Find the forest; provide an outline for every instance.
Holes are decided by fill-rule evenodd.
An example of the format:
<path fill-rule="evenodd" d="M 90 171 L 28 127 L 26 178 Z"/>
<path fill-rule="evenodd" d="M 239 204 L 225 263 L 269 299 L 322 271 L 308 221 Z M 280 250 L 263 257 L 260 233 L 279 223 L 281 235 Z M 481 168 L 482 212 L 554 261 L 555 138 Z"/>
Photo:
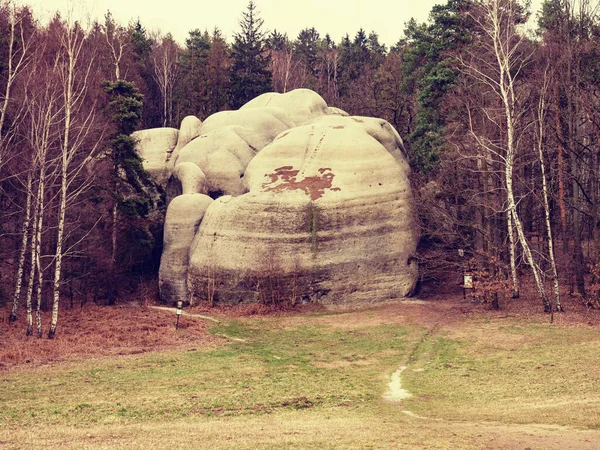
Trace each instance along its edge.
<path fill-rule="evenodd" d="M 90 302 L 112 305 L 136 290 L 154 291 L 162 246 L 165 194 L 144 172 L 131 134 L 136 130 L 160 127 L 178 127 L 184 117 L 194 115 L 202 120 L 219 111 L 236 109 L 259 94 L 309 88 L 320 94 L 328 104 L 352 114 L 386 119 L 403 138 L 412 170 L 411 179 L 421 227 L 419 257 L 421 287 L 457 283 L 455 275 L 468 267 L 476 275 L 478 292 L 498 306 L 498 298 L 518 298 L 530 282 L 542 312 L 562 312 L 561 295 L 570 294 L 592 309 L 600 308 L 600 32 L 599 3 L 589 0 L 545 0 L 540 11 L 530 11 L 526 2 L 515 0 L 450 0 L 433 8 L 426 23 L 410 21 L 397 31 L 402 38 L 389 49 L 381 43 L 376 30 L 352 30 L 340 39 L 307 27 L 294 37 L 277 31 L 277 24 L 263 23 L 258 5 L 251 1 L 240 14 L 239 29 L 229 43 L 220 30 L 192 30 L 182 46 L 169 33 L 149 32 L 139 20 L 121 25 L 107 12 L 103 21 L 85 25 L 58 14 L 47 24 L 41 24 L 28 7 L 8 0 L 0 5 L 0 305 L 10 309 L 10 321 L 27 314 L 27 335 L 55 337 L 60 308 L 71 308 Z M 50 324 L 42 324 L 40 311 L 52 311 Z"/>

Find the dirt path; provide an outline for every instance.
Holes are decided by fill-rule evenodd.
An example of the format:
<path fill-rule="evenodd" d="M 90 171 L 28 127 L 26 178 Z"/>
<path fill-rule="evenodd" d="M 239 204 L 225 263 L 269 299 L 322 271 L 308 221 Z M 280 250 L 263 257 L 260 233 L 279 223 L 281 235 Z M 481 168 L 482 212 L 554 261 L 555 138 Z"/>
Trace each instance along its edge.
<path fill-rule="evenodd" d="M 402 400 L 412 397 L 411 393 L 402 387 L 402 374 L 412 363 L 410 359 L 399 367 L 392 375 L 386 393 L 381 397 L 384 401 L 396 403 L 403 413 L 422 423 L 430 423 L 433 429 L 438 428 L 455 430 L 460 434 L 466 434 L 489 441 L 485 448 L 494 449 L 521 449 L 528 450 L 537 449 L 560 450 L 568 449 L 587 450 L 596 450 L 600 448 L 600 431 L 594 430 L 582 430 L 565 426 L 542 424 L 511 424 L 491 422 L 483 422 L 454 421 L 438 418 L 424 417 L 416 414 L 403 407 Z M 439 302 L 415 302 L 407 303 L 415 306 L 409 311 L 404 311 L 403 321 L 426 325 L 431 327 L 411 352 L 415 355 L 423 341 L 435 335 L 438 330 L 450 327 L 454 327 L 468 311 L 465 307 L 464 302 L 457 298 L 453 301 Z M 398 308 L 391 306 L 382 311 L 381 320 L 392 317 L 397 319 L 401 317 L 393 312 Z"/>
<path fill-rule="evenodd" d="M 220 321 L 214 317 L 197 314 L 187 313 L 186 311 L 182 311 L 182 315 L 198 318 L 205 320 L 211 321 L 215 323 L 219 323 Z M 166 311 L 170 311 L 171 312 L 176 313 L 177 309 L 172 307 L 151 306 L 151 308 L 158 310 Z"/>
<path fill-rule="evenodd" d="M 401 375 L 403 371 L 408 367 L 406 366 L 402 366 L 392 374 L 391 380 L 388 386 L 388 391 L 384 394 L 383 399 L 387 401 L 399 402 L 404 399 L 412 397 L 412 394 L 405 389 L 402 388 L 401 379 Z"/>
<path fill-rule="evenodd" d="M 570 449 L 585 450 L 597 450 L 600 446 L 600 432 L 592 430 L 580 430 L 569 427 L 553 425 L 531 424 L 506 424 L 490 422 L 457 422 L 436 418 L 422 417 L 402 407 L 401 401 L 413 396 L 410 392 L 402 387 L 401 378 L 402 373 L 408 366 L 401 366 L 392 376 L 388 387 L 388 391 L 384 394 L 383 399 L 390 402 L 397 402 L 403 413 L 421 422 L 430 423 L 432 428 L 452 429 L 457 433 L 471 435 L 478 438 L 486 438 L 489 443 L 485 448 L 496 449 L 537 449 L 560 450 Z"/>

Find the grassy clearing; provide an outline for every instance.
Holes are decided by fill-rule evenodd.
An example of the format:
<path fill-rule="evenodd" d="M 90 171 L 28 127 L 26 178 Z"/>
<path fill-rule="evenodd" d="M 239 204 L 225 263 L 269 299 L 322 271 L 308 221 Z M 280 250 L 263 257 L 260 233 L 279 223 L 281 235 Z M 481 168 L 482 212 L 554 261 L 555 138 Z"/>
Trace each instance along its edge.
<path fill-rule="evenodd" d="M 385 405 L 371 411 L 342 409 L 328 410 L 283 410 L 274 415 L 267 415 L 185 419 L 169 422 L 138 423 L 125 425 L 111 424 L 101 426 L 55 427 L 41 426 L 36 428 L 36 434 L 19 429 L 7 440 L 3 441 L 0 433 L 0 445 L 4 444 L 7 449 L 18 448 L 36 449 L 43 448 L 70 449 L 93 448 L 120 449 L 172 449 L 176 448 L 205 449 L 365 449 L 401 448 L 422 449 L 470 449 L 493 448 L 489 444 L 499 436 L 481 436 L 481 430 L 461 430 L 459 426 L 451 430 L 430 424 L 424 424 L 403 414 L 396 407 Z"/>
<path fill-rule="evenodd" d="M 600 369 L 597 364 L 597 357 L 600 353 L 600 336 L 596 328 L 562 327 L 535 324 L 523 325 L 521 321 L 499 320 L 492 321 L 475 320 L 468 325 L 448 330 L 424 342 L 419 348 L 415 363 L 405 372 L 404 384 L 416 396 L 406 402 L 407 408 L 420 415 L 465 421 L 498 421 L 506 423 L 533 423 L 566 425 L 583 428 L 600 429 Z"/>
<path fill-rule="evenodd" d="M 563 448 L 594 449 L 600 447 L 600 433 L 512 424 L 561 424 L 597 431 L 600 377 L 596 362 L 600 347 L 600 337 L 591 326 L 548 326 L 530 318 L 504 318 L 483 313 L 464 315 L 463 305 L 435 304 L 397 304 L 370 310 L 339 314 L 304 314 L 287 316 L 240 318 L 219 316 L 221 323 L 208 325 L 213 336 L 229 336 L 234 341 L 197 334 L 204 328 L 189 321 L 188 327 L 167 335 L 171 342 L 181 341 L 180 348 L 156 349 L 152 352 L 117 355 L 98 353 L 92 357 L 34 366 L 24 364 L 0 372 L 0 448 L 216 448 L 463 448 Z M 402 385 L 415 395 L 400 405 L 381 401 L 392 373 L 408 361 L 409 366 L 402 376 Z M 443 421 L 413 418 L 403 413 L 403 407 L 424 417 L 448 419 Z M 171 322 L 173 316 L 157 312 L 157 320 Z"/>
<path fill-rule="evenodd" d="M 193 416 L 213 417 L 272 413 L 280 409 L 292 410 L 314 408 L 359 408 L 377 402 L 386 385 L 386 379 L 411 348 L 410 330 L 396 326 L 380 326 L 357 330 L 339 330 L 323 326 L 279 327 L 275 318 L 245 323 L 240 321 L 214 327 L 213 332 L 245 339 L 244 343 L 236 342 L 220 348 L 204 350 L 173 351 L 72 363 L 26 371 L 13 371 L 3 374 L 0 390 L 0 422 L 12 427 L 36 424 L 71 425 L 89 423 L 134 422 L 151 420 L 171 420 Z"/>

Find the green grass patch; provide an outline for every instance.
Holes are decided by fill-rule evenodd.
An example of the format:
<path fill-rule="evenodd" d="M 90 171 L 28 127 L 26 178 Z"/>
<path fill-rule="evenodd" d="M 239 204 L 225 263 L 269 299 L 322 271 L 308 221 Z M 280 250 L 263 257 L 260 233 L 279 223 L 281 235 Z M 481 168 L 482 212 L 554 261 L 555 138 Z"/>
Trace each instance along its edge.
<path fill-rule="evenodd" d="M 222 345 L 66 362 L 40 367 L 0 372 L 0 448 L 199 448 L 269 448 L 462 448 L 546 448 L 551 444 L 581 448 L 599 438 L 599 432 L 529 427 L 528 423 L 553 424 L 599 429 L 600 372 L 597 367 L 600 339 L 595 329 L 542 326 L 510 319 L 465 320 L 452 327 L 427 329 L 418 325 L 393 325 L 384 308 L 346 314 L 234 319 L 211 326 L 212 334 L 229 337 Z M 394 371 L 407 363 L 408 367 L 402 374 L 402 387 L 414 394 L 399 405 L 381 400 Z M 450 421 L 423 420 L 402 413 L 405 409 L 427 418 L 442 418 Z"/>
<path fill-rule="evenodd" d="M 420 415 L 464 421 L 499 421 L 509 423 L 540 423 L 566 425 L 596 429 L 600 428 L 600 370 L 595 355 L 600 355 L 600 337 L 596 329 L 580 328 L 560 328 L 549 326 L 511 324 L 504 326 L 480 322 L 472 325 L 469 330 L 449 331 L 443 336 L 435 336 L 421 344 L 414 364 L 404 373 L 404 386 L 416 396 L 405 402 L 407 408 Z"/>
<path fill-rule="evenodd" d="M 11 426 L 26 426 L 32 424 L 57 424 L 70 425 L 86 423 L 136 422 L 177 419 L 191 416 L 214 417 L 272 413 L 279 410 L 296 410 L 320 408 L 362 408 L 378 401 L 386 386 L 386 379 L 406 357 L 413 344 L 407 328 L 396 326 L 378 326 L 361 329 L 341 330 L 327 326 L 305 325 L 283 327 L 278 319 L 259 319 L 252 321 L 235 321 L 214 327 L 212 333 L 243 339 L 247 342 L 234 342 L 213 350 L 177 351 L 99 359 L 25 371 L 11 371 L 1 375 L 0 394 L 0 424 Z"/>

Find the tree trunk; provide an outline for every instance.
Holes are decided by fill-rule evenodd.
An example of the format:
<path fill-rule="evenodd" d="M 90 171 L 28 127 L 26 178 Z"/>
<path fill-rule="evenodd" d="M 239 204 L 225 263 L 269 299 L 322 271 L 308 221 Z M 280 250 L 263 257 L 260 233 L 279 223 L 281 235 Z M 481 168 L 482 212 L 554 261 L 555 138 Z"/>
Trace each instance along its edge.
<path fill-rule="evenodd" d="M 567 235 L 567 219 L 565 203 L 565 185 L 564 176 L 566 172 L 564 158 L 564 139 L 560 117 L 560 102 L 558 90 L 558 86 L 555 89 L 555 125 L 557 134 L 558 148 L 558 155 L 557 159 L 558 163 L 558 203 L 560 215 L 561 230 L 561 234 L 563 241 L 563 250 L 566 255 L 568 252 L 569 237 Z"/>
<path fill-rule="evenodd" d="M 53 339 L 56 333 L 60 299 L 60 287 L 63 252 L 63 243 L 66 211 L 67 189 L 67 181 L 69 161 L 70 137 L 73 102 L 73 90 L 75 62 L 73 43 L 69 32 L 66 51 L 68 56 L 67 76 L 66 85 L 64 88 L 64 107 L 65 113 L 61 160 L 61 186 L 57 238 L 55 256 L 55 267 L 53 287 L 53 301 L 51 322 L 48 334 L 48 339 Z"/>
<path fill-rule="evenodd" d="M 112 227 L 111 246 L 112 244 L 111 253 L 111 278 L 113 281 L 116 280 L 117 270 L 117 248 L 118 226 L 118 206 L 116 201 L 112 209 Z M 108 305 L 114 305 L 116 301 L 117 291 L 115 282 L 109 286 L 108 293 Z"/>
<path fill-rule="evenodd" d="M 2 106 L 0 112 L 0 141 L 2 138 L 9 104 L 11 100 L 12 88 L 21 72 L 25 69 L 29 62 L 29 51 L 31 47 L 31 40 L 24 40 L 22 20 L 18 15 L 23 13 L 23 10 L 19 11 L 15 5 L 10 3 L 6 5 L 9 9 L 12 5 L 12 10 L 8 12 L 10 29 L 8 33 L 8 52 L 5 71 L 6 83 L 3 95 Z M 3 162 L 0 154 L 0 168 Z M 19 34 L 21 40 L 17 43 Z M 16 56 L 20 51 L 20 56 Z"/>
<path fill-rule="evenodd" d="M 494 292 L 493 291 L 492 296 L 491 306 L 493 310 L 500 310 L 500 306 L 498 298 L 498 292 Z"/>
<path fill-rule="evenodd" d="M 511 273 L 512 289 L 512 298 L 516 299 L 520 297 L 519 281 L 518 276 L 516 264 L 516 243 L 514 235 L 514 228 L 511 210 L 509 208 L 506 213 L 507 215 L 507 231 L 509 239 L 509 253 Z"/>
<path fill-rule="evenodd" d="M 581 236 L 582 230 L 582 224 L 580 208 L 580 188 L 578 183 L 581 178 L 581 169 L 577 151 L 579 133 L 579 129 L 577 121 L 579 116 L 576 96 L 578 93 L 578 62 L 573 60 L 577 52 L 573 52 L 571 47 L 571 57 L 568 61 L 567 75 L 569 84 L 568 87 L 569 97 L 568 101 L 569 123 L 569 149 L 571 153 L 571 171 L 573 195 L 573 263 L 575 286 L 579 295 L 583 298 L 586 296 L 584 275 L 585 267 Z"/>
<path fill-rule="evenodd" d="M 543 150 L 545 107 L 545 102 L 544 97 L 546 84 L 541 94 L 538 109 L 538 123 L 539 127 L 538 144 L 538 153 L 542 177 L 542 189 L 545 217 L 548 247 L 548 253 L 551 265 L 555 303 L 555 307 L 556 311 L 564 311 L 560 299 L 560 292 L 559 281 L 554 251 L 553 233 L 552 232 L 548 190 Z"/>
<path fill-rule="evenodd" d="M 583 252 L 581 235 L 582 233 L 582 227 L 581 214 L 579 210 L 580 204 L 580 197 L 579 186 L 576 179 L 579 174 L 578 163 L 576 161 L 574 164 L 572 188 L 573 186 L 573 203 L 574 207 L 573 212 L 573 264 L 575 282 L 575 286 L 579 295 L 584 299 L 586 295 L 584 274 L 585 272 L 585 261 Z"/>
<path fill-rule="evenodd" d="M 36 260 L 37 242 L 39 217 L 38 216 L 43 213 L 41 210 L 40 198 L 42 197 L 40 192 L 41 186 L 38 184 L 36 199 L 33 216 L 31 240 L 30 252 L 31 256 L 30 263 L 30 269 L 26 297 L 27 319 L 27 328 L 26 335 L 30 337 L 33 333 L 33 323 L 32 304 L 33 290 L 35 281 L 36 269 L 37 271 Z"/>
<path fill-rule="evenodd" d="M 474 245 L 477 252 L 483 253 L 484 249 L 484 205 L 475 205 L 475 224 L 476 222 L 474 237 Z M 486 173 L 484 170 L 485 160 L 481 157 L 476 160 L 477 168 L 476 188 L 478 192 L 485 192 L 485 187 L 484 189 Z"/>
<path fill-rule="evenodd" d="M 11 323 L 16 321 L 22 284 L 28 239 L 29 227 L 31 219 L 32 183 L 32 171 L 30 170 L 28 174 L 27 183 L 27 192 L 25 212 L 25 219 L 22 228 L 22 239 L 18 263 L 16 285 L 13 300 L 13 304 L 9 320 Z"/>
<path fill-rule="evenodd" d="M 44 163 L 42 163 L 41 173 L 39 182 L 38 215 L 38 222 L 35 240 L 35 264 L 37 275 L 36 307 L 36 323 L 37 337 L 42 338 L 41 313 L 42 292 L 43 284 L 43 273 L 40 260 L 41 244 L 43 225 L 44 210 L 43 206 L 44 202 L 45 172 Z"/>

